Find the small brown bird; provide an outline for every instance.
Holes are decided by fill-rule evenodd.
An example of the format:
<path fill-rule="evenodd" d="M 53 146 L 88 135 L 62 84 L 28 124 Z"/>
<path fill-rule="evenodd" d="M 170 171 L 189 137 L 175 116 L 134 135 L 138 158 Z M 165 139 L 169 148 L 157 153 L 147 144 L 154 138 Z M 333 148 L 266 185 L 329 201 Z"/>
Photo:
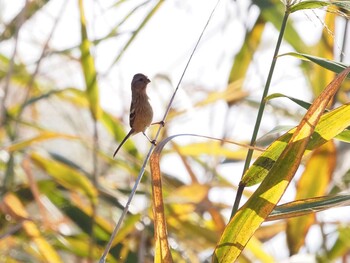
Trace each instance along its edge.
<path fill-rule="evenodd" d="M 150 142 L 154 144 L 155 142 L 150 140 L 146 134 L 145 135 L 145 130 L 151 125 L 153 117 L 153 112 L 152 107 L 149 102 L 149 98 L 146 92 L 147 85 L 151 82 L 144 74 L 139 73 L 134 75 L 133 79 L 131 83 L 132 97 L 130 109 L 129 122 L 131 129 L 114 152 L 113 156 L 114 158 L 121 147 L 131 135 L 136 134 L 142 132 Z"/>

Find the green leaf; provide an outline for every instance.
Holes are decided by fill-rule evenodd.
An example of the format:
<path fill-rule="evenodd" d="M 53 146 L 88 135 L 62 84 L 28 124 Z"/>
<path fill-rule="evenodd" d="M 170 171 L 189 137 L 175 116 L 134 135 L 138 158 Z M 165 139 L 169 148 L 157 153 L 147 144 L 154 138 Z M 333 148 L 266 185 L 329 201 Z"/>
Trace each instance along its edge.
<path fill-rule="evenodd" d="M 80 19 L 81 25 L 81 45 L 80 43 L 81 56 L 80 58 L 84 76 L 86 88 L 86 94 L 89 101 L 90 110 L 92 115 L 95 120 L 99 119 L 101 114 L 101 110 L 99 100 L 99 92 L 97 78 L 97 73 L 95 68 L 94 59 L 91 53 L 90 49 L 91 43 L 88 38 L 86 25 L 86 21 L 83 4 L 83 0 L 79 0 L 79 8 L 81 20 Z"/>
<path fill-rule="evenodd" d="M 53 187 L 52 191 L 46 191 L 40 188 L 42 191 L 54 205 L 58 208 L 73 222 L 83 231 L 82 233 L 88 237 L 91 233 L 91 209 L 86 204 L 82 204 L 78 205 L 77 202 L 74 202 L 57 188 Z M 95 218 L 94 233 L 94 237 L 98 243 L 102 244 L 105 242 L 107 242 L 112 231 L 112 226 L 105 220 L 98 216 Z"/>
<path fill-rule="evenodd" d="M 321 116 L 332 97 L 336 93 L 345 77 L 350 71 L 348 67 L 331 82 L 314 102 L 307 112 L 290 139 L 285 148 L 274 163 L 269 171 L 267 176 L 258 188 L 243 206 L 237 212 L 226 227 L 215 249 L 213 257 L 213 262 L 234 262 L 241 253 L 248 242 L 255 232 L 272 211 L 284 193 L 298 168 L 309 141 Z"/>
<path fill-rule="evenodd" d="M 35 152 L 30 153 L 30 157 L 34 164 L 42 169 L 58 183 L 64 187 L 72 191 L 78 191 L 86 195 L 90 199 L 92 203 L 97 203 L 97 190 L 88 179 L 81 172 L 74 169 L 66 165 L 51 159 L 46 158 Z"/>
<path fill-rule="evenodd" d="M 324 114 L 317 125 L 310 141 L 308 145 L 306 153 L 320 146 L 342 132 L 350 125 L 350 104 L 347 104 Z M 295 130 L 295 128 L 278 138 L 275 142 L 270 145 L 266 151 L 262 154 L 258 158 L 248 170 L 245 174 L 241 182 L 247 186 L 251 186 L 261 182 L 265 177 L 277 159 L 285 148 L 288 142 L 292 136 Z"/>
<path fill-rule="evenodd" d="M 268 0 L 254 0 L 253 3 L 259 7 L 261 11 L 262 16 L 266 23 L 272 23 L 275 28 L 279 30 L 281 25 L 281 21 L 283 21 L 284 13 L 283 6 L 278 3 L 279 2 Z M 296 50 L 307 50 L 308 48 L 307 44 L 302 39 L 297 31 L 294 27 L 292 20 L 288 20 L 286 29 L 284 35 L 284 39 Z"/>
<path fill-rule="evenodd" d="M 301 10 L 309 9 L 313 9 L 322 8 L 331 5 L 331 2 L 327 1 L 316 1 L 312 0 L 314 1 L 301 1 L 291 7 L 290 10 L 291 13 Z"/>
<path fill-rule="evenodd" d="M 266 101 L 276 98 L 287 98 L 291 100 L 302 107 L 307 110 L 311 105 L 311 103 L 300 100 L 293 97 L 289 96 L 279 93 L 273 93 L 265 98 L 265 102 Z"/>
<path fill-rule="evenodd" d="M 350 195 L 339 195 L 337 196 L 326 196 L 318 197 L 303 199 L 291 202 L 281 205 L 277 206 L 271 213 L 267 219 L 267 221 L 279 220 L 288 218 L 301 216 L 322 211 L 333 208 L 337 207 L 346 206 L 350 206 Z"/>
<path fill-rule="evenodd" d="M 266 22 L 260 17 L 259 17 L 256 22 L 251 29 L 246 33 L 244 41 L 242 46 L 240 50 L 235 57 L 233 65 L 232 65 L 229 77 L 228 84 L 232 83 L 238 80 L 245 78 L 248 68 L 252 61 L 255 52 L 258 48 L 261 38 L 263 32 L 265 27 Z"/>
<path fill-rule="evenodd" d="M 43 131 L 45 132 L 42 132 L 38 135 L 29 139 L 23 140 L 12 144 L 6 147 L 4 147 L 7 151 L 12 152 L 22 150 L 29 147 L 34 144 L 37 143 L 47 140 L 56 139 L 63 139 L 61 138 L 68 139 L 78 139 L 78 137 L 66 134 L 57 133 L 48 131 Z"/>
<path fill-rule="evenodd" d="M 332 5 L 337 6 L 335 7 L 341 8 L 349 12 L 350 10 L 350 1 L 346 0 L 340 0 L 336 1 L 330 1 Z"/>
<path fill-rule="evenodd" d="M 309 1 L 300 1 L 296 4 L 292 6 L 291 7 L 289 10 L 291 13 L 302 10 L 309 9 L 316 9 L 325 7 L 332 6 L 344 9 L 348 11 L 350 10 L 350 5 L 349 1 L 327 1 L 315 0 L 311 0 Z"/>
<path fill-rule="evenodd" d="M 296 199 L 298 200 L 318 196 L 322 196 L 326 194 L 328 189 L 329 183 L 331 182 L 335 168 L 336 160 L 336 149 L 333 141 L 330 141 L 313 151 L 305 166 L 305 168 L 297 184 L 297 189 Z M 312 224 L 316 223 L 314 215 L 307 215 L 287 220 L 287 243 L 291 255 L 297 254 L 305 242 L 305 238 Z"/>
<path fill-rule="evenodd" d="M 335 137 L 337 139 L 344 142 L 350 143 L 350 130 L 348 129 L 346 129 Z"/>
<path fill-rule="evenodd" d="M 326 59 L 319 57 L 314 56 L 306 54 L 298 53 L 294 52 L 290 52 L 280 55 L 281 56 L 287 56 L 285 55 L 293 56 L 305 61 L 309 61 L 314 63 L 324 68 L 334 72 L 337 73 L 339 73 L 348 67 L 345 64 L 338 62 Z M 350 77 L 348 74 L 348 78 Z"/>
<path fill-rule="evenodd" d="M 36 257 L 41 259 L 40 261 L 46 262 L 59 263 L 63 262 L 55 249 L 52 245 L 46 238 L 44 235 L 42 235 L 38 225 L 31 219 L 30 213 L 25 207 L 20 199 L 16 195 L 9 191 L 5 196 L 2 197 L 2 202 L 1 206 L 15 221 L 20 219 L 22 225 L 21 228 L 21 232 L 25 233 L 26 236 L 30 241 L 35 248 L 36 252 Z"/>

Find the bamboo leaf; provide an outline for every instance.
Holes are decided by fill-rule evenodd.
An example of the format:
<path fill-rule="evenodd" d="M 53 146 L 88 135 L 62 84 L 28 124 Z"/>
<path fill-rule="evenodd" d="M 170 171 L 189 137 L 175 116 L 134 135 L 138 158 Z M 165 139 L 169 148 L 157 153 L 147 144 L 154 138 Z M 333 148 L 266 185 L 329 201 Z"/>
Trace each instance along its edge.
<path fill-rule="evenodd" d="M 291 7 L 290 10 L 291 13 L 302 10 L 309 9 L 314 9 L 326 7 L 332 4 L 328 1 L 317 1 L 311 0 L 313 1 L 301 1 Z"/>
<path fill-rule="evenodd" d="M 350 5 L 349 1 L 332 1 L 310 0 L 308 1 L 300 1 L 296 4 L 291 7 L 290 10 L 291 13 L 302 10 L 309 9 L 315 9 L 327 7 L 332 6 L 342 8 L 349 11 L 350 9 Z"/>
<path fill-rule="evenodd" d="M 213 257 L 213 262 L 234 262 L 241 253 L 249 240 L 261 224 L 268 216 L 272 211 L 282 196 L 289 184 L 298 168 L 305 150 L 316 125 L 327 105 L 340 86 L 342 82 L 350 71 L 349 67 L 333 80 L 313 103 L 293 134 L 285 149 L 273 165 L 268 174 L 259 187 L 242 207 L 238 210 L 225 229 L 215 249 Z"/>
<path fill-rule="evenodd" d="M 316 196 L 321 196 L 326 194 L 330 182 L 335 168 L 336 160 L 336 149 L 333 141 L 329 141 L 315 150 L 312 154 L 306 165 L 305 169 L 300 178 L 297 185 L 297 191 L 296 200 L 304 199 Z M 287 241 L 290 253 L 292 255 L 296 254 L 304 243 L 306 235 L 310 227 L 315 221 L 314 214 L 293 218 L 287 221 Z"/>
<path fill-rule="evenodd" d="M 261 11 L 262 17 L 266 23 L 272 23 L 274 27 L 280 31 L 281 21 L 283 21 L 284 13 L 282 6 L 276 6 L 280 3 L 270 0 L 254 0 L 253 3 L 259 7 Z M 288 20 L 286 29 L 284 35 L 284 39 L 296 50 L 308 50 L 308 46 L 303 40 L 299 34 L 296 30 L 293 24 L 292 20 Z"/>
<path fill-rule="evenodd" d="M 38 143 L 46 140 L 57 139 L 63 139 L 61 138 L 68 139 L 78 139 L 78 137 L 66 134 L 57 133 L 48 131 L 44 131 L 35 137 L 11 144 L 10 146 L 2 147 L 1 148 L 11 152 L 22 150 L 36 143 Z"/>
<path fill-rule="evenodd" d="M 178 146 L 179 152 L 184 155 L 195 156 L 199 156 L 205 154 L 211 155 L 224 156 L 228 158 L 240 159 L 244 156 L 245 150 L 232 151 L 222 147 L 222 143 L 232 144 L 240 147 L 247 148 L 247 149 L 251 148 L 257 151 L 262 151 L 264 150 L 258 147 L 253 147 L 246 144 L 225 139 L 221 139 L 203 135 L 195 134 L 175 134 L 177 135 L 170 136 L 164 139 L 162 142 L 167 143 L 175 138 L 184 136 L 189 137 L 195 137 L 207 139 L 212 140 L 211 142 L 201 143 L 195 143 L 184 146 Z"/>
<path fill-rule="evenodd" d="M 50 176 L 58 183 L 64 187 L 70 190 L 74 191 L 78 191 L 86 195 L 91 201 L 91 202 L 96 203 L 97 199 L 97 190 L 88 179 L 80 172 L 66 165 L 51 159 L 46 158 L 39 154 L 34 152 L 29 155 L 34 164 L 46 172 Z"/>
<path fill-rule="evenodd" d="M 292 97 L 290 96 L 285 95 L 280 93 L 275 93 L 271 94 L 265 98 L 266 101 L 271 100 L 277 98 L 287 98 L 299 105 L 305 109 L 309 109 L 309 108 L 311 105 L 311 103 L 306 102 Z"/>
<path fill-rule="evenodd" d="M 165 262 L 169 263 L 173 262 L 173 261 L 168 241 L 167 228 L 165 217 L 163 196 L 162 189 L 162 185 L 160 167 L 159 161 L 160 159 L 160 154 L 167 141 L 163 141 L 158 144 L 150 158 L 150 162 L 152 181 L 152 200 L 153 208 L 154 226 L 155 254 L 154 258 L 154 262 L 160 263 Z"/>
<path fill-rule="evenodd" d="M 232 65 L 229 77 L 228 84 L 230 84 L 245 78 L 248 68 L 252 61 L 254 54 L 258 47 L 260 43 L 262 34 L 264 30 L 266 23 L 260 16 L 250 30 L 246 32 L 245 38 L 242 46 L 240 50 L 235 57 L 233 65 Z M 228 86 L 227 91 L 232 90 L 232 86 Z"/>
<path fill-rule="evenodd" d="M 345 206 L 350 206 L 350 195 L 339 195 L 337 196 L 326 196 L 309 198 L 295 201 L 287 203 L 282 205 L 276 206 L 267 219 L 267 221 L 270 221 L 283 219 L 301 216 L 326 210 L 338 207 Z"/>
<path fill-rule="evenodd" d="M 79 5 L 81 28 L 81 45 L 80 43 L 81 56 L 80 58 L 84 76 L 86 88 L 86 94 L 89 101 L 90 110 L 93 117 L 96 120 L 100 119 L 101 111 L 99 99 L 99 91 L 97 79 L 97 72 L 95 68 L 95 64 L 94 59 L 90 51 L 91 43 L 88 37 L 86 25 L 86 21 L 83 4 L 83 0 L 79 0 Z"/>
<path fill-rule="evenodd" d="M 324 68 L 334 72 L 337 73 L 339 73 L 348 67 L 345 64 L 331 60 L 306 54 L 298 53 L 294 52 L 290 52 L 280 55 L 281 56 L 287 56 L 285 55 L 293 56 L 300 59 L 305 61 L 309 61 L 314 63 Z"/>
<path fill-rule="evenodd" d="M 315 149 L 344 131 L 350 124 L 350 104 L 342 106 L 323 115 L 317 125 L 307 148 L 307 152 Z M 247 186 L 251 186 L 261 182 L 265 177 L 277 159 L 285 148 L 288 142 L 296 129 L 295 128 L 280 137 L 267 148 L 265 152 L 261 154 L 247 171 L 242 179 L 242 183 Z"/>
<path fill-rule="evenodd" d="M 348 129 L 346 129 L 335 137 L 336 139 L 344 142 L 350 143 L 350 130 Z"/>
<path fill-rule="evenodd" d="M 30 218 L 29 214 L 25 208 L 21 201 L 17 196 L 10 192 L 4 196 L 1 204 L 1 208 L 4 213 L 19 221 L 22 221 L 22 227 L 26 234 L 34 244 L 35 244 L 40 255 L 46 262 L 59 263 L 64 262 L 60 258 L 55 249 L 51 245 L 41 234 L 39 228 Z"/>
<path fill-rule="evenodd" d="M 89 244 L 86 240 L 80 236 L 62 236 L 58 239 L 57 240 L 55 245 L 61 250 L 65 250 L 63 251 L 69 252 L 74 255 L 81 258 L 86 258 L 88 257 L 90 252 L 89 249 L 90 249 Z M 103 251 L 100 247 L 94 246 L 93 252 L 93 258 L 96 259 L 101 255 Z M 116 263 L 119 261 L 112 257 L 108 257 L 108 262 L 112 263 Z"/>
<path fill-rule="evenodd" d="M 247 152 L 247 149 L 243 149 L 241 148 L 234 150 L 222 145 L 222 143 L 218 142 L 205 142 L 201 143 L 200 142 L 196 143 L 191 143 L 183 146 L 179 146 L 178 148 L 181 154 L 188 156 L 201 156 L 205 155 L 225 157 L 225 158 L 235 160 L 244 160 L 245 157 Z M 258 155 L 258 153 L 256 153 L 256 158 Z"/>
<path fill-rule="evenodd" d="M 79 233 L 87 238 L 91 233 L 91 218 L 92 214 L 91 209 L 89 206 L 82 202 L 77 202 L 75 198 L 70 198 L 74 195 L 69 196 L 65 194 L 65 192 L 61 191 L 53 181 L 44 180 L 39 182 L 40 192 L 46 196 L 62 213 L 79 227 L 83 231 Z M 102 217 L 97 216 L 95 221 L 94 234 L 95 239 L 98 243 L 107 241 L 112 231 L 112 225 Z"/>
<path fill-rule="evenodd" d="M 266 263 L 276 262 L 276 260 L 270 255 L 266 252 L 263 246 L 262 242 L 260 242 L 257 238 L 253 236 L 249 241 L 247 245 L 247 249 L 252 253 L 259 262 Z"/>

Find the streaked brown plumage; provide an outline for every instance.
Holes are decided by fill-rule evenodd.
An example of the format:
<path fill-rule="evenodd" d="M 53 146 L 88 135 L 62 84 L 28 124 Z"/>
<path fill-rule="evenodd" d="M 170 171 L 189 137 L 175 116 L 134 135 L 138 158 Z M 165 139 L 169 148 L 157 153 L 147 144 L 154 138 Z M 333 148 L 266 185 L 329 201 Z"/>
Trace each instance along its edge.
<path fill-rule="evenodd" d="M 131 83 L 132 97 L 130 109 L 129 122 L 131 129 L 114 152 L 113 156 L 114 158 L 121 147 L 131 135 L 141 132 L 146 136 L 149 141 L 151 141 L 145 133 L 145 130 L 151 125 L 153 117 L 153 112 L 152 107 L 149 102 L 149 99 L 147 95 L 146 90 L 147 86 L 150 81 L 144 74 L 139 73 L 134 75 L 133 79 Z"/>

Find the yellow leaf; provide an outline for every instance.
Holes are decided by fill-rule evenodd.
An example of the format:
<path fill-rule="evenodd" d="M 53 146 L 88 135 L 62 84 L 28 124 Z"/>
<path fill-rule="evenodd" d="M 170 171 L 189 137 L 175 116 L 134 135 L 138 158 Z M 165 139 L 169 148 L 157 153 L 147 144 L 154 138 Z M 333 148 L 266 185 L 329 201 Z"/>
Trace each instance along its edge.
<path fill-rule="evenodd" d="M 26 210 L 21 201 L 15 195 L 11 193 L 7 193 L 4 197 L 1 204 L 1 208 L 4 213 L 8 214 L 18 221 L 23 221 L 22 226 L 25 232 L 37 247 L 40 254 L 45 260 L 46 262 L 59 263 L 63 262 L 60 258 L 55 249 L 44 239 L 39 230 L 36 224 L 29 218 L 29 214 Z"/>
<path fill-rule="evenodd" d="M 332 177 L 336 162 L 336 150 L 333 141 L 330 141 L 317 149 L 313 152 L 311 157 L 308 161 L 305 169 L 297 185 L 297 191 L 296 200 L 304 199 L 317 196 L 321 196 L 326 194 L 329 183 Z M 287 227 L 287 240 L 289 249 L 291 254 L 296 254 L 304 243 L 306 235 L 310 227 L 315 222 L 314 214 L 312 214 L 293 218 L 288 220 Z"/>
<path fill-rule="evenodd" d="M 154 227 L 155 251 L 154 262 L 158 262 L 160 263 L 164 262 L 169 263 L 173 262 L 171 253 L 168 242 L 167 228 L 166 223 L 164 209 L 164 204 L 162 190 L 162 186 L 160 168 L 159 161 L 160 153 L 165 144 L 160 143 L 156 148 L 152 154 L 150 158 L 151 173 L 152 179 L 152 194 L 153 192 L 152 201 L 153 205 Z"/>
<path fill-rule="evenodd" d="M 243 206 L 238 210 L 225 229 L 215 249 L 213 257 L 213 262 L 234 262 L 241 253 L 248 242 L 255 232 L 273 210 L 285 191 L 293 177 L 300 163 L 305 150 L 317 124 L 328 103 L 339 88 L 342 82 L 350 72 L 350 66 L 337 76 L 324 90 L 311 106 L 293 134 L 286 147 L 271 168 L 266 177 L 258 188 Z"/>
<path fill-rule="evenodd" d="M 97 194 L 98 196 L 97 190 L 89 180 L 86 176 L 76 169 L 71 168 L 67 165 L 51 159 L 46 158 L 37 153 L 34 152 L 29 155 L 34 164 L 39 167 L 43 170 L 57 182 L 66 188 L 74 191 L 78 191 L 86 195 L 93 203 L 97 203 Z"/>
<path fill-rule="evenodd" d="M 14 143 L 9 146 L 5 147 L 6 150 L 10 152 L 18 151 L 26 148 L 32 145 L 33 144 L 43 141 L 53 139 L 58 139 L 62 138 L 69 139 L 77 139 L 78 137 L 66 134 L 57 133 L 48 131 L 43 131 L 45 132 L 42 132 L 38 135 L 32 138 L 24 140 Z"/>

